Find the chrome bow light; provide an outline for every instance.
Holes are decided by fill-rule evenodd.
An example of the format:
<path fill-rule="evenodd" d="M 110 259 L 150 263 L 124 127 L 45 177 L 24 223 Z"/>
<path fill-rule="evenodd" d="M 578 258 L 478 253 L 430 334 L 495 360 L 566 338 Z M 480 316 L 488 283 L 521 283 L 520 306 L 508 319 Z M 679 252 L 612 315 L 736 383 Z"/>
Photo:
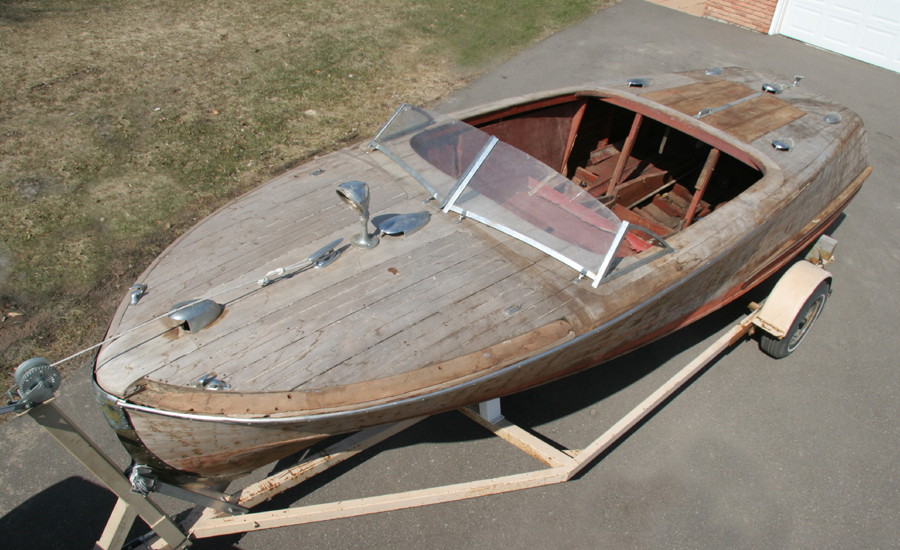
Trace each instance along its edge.
<path fill-rule="evenodd" d="M 377 236 L 370 237 L 368 230 L 368 226 L 369 214 L 368 210 L 369 204 L 369 191 L 368 187 L 365 183 L 358 181 L 351 181 L 340 184 L 336 190 L 339 197 L 352 209 L 359 215 L 361 224 L 361 232 L 352 239 L 351 244 L 357 248 L 366 249 L 371 249 L 378 245 L 379 241 Z"/>

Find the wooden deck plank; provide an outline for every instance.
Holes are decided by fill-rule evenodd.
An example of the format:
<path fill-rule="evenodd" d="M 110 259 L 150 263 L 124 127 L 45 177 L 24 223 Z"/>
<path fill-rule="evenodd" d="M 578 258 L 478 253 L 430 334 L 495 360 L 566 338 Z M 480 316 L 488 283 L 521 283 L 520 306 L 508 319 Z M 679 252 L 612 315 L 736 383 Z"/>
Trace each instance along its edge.
<path fill-rule="evenodd" d="M 683 100 L 669 105 L 672 108 L 684 114 L 691 116 L 695 116 L 703 109 L 707 108 L 712 109 L 723 106 L 732 102 L 742 99 L 755 93 L 756 92 L 742 85 L 731 83 L 731 86 L 718 90 L 713 93 L 701 95 Z"/>
<path fill-rule="evenodd" d="M 331 276 L 324 273 L 311 272 L 302 274 L 295 278 L 281 281 L 264 290 L 265 296 L 272 292 L 277 296 L 289 296 L 292 288 L 299 288 L 302 295 L 307 292 L 319 292 L 329 288 L 329 292 L 334 292 L 335 285 L 341 285 L 340 280 L 351 280 L 354 286 L 361 284 L 356 277 L 360 272 L 383 265 L 385 273 L 388 266 L 397 256 L 404 258 L 418 254 L 415 250 L 421 247 L 427 247 L 437 239 L 458 231 L 460 227 L 447 220 L 441 220 L 419 232 L 416 240 L 400 238 L 393 238 L 381 246 L 390 245 L 394 248 L 395 256 L 372 255 L 352 250 L 348 252 L 329 269 L 338 269 L 341 263 L 346 265 L 352 256 L 359 255 L 357 261 L 360 271 L 341 269 L 342 277 L 337 281 Z M 121 343 L 114 342 L 108 354 L 133 346 L 135 341 L 141 341 L 140 333 L 125 337 Z M 140 364 L 141 376 L 146 375 L 164 366 L 165 362 L 150 362 Z M 226 315 L 220 322 L 226 326 L 236 320 L 241 321 L 237 316 L 233 319 Z M 268 305 L 273 309 L 281 308 L 286 304 L 277 300 Z M 251 311 L 260 312 L 251 298 L 247 307 Z M 204 332 L 195 336 L 204 340 L 214 332 Z M 226 303 L 226 311 L 233 307 Z M 259 297 L 268 302 L 269 298 Z M 177 357 L 169 357 L 171 361 Z M 142 300 L 142 306 L 147 306 Z M 255 288 L 255 284 L 249 288 Z"/>
<path fill-rule="evenodd" d="M 788 105 L 773 95 L 766 94 L 744 102 L 724 110 L 712 114 L 703 118 L 703 121 L 715 127 L 726 131 L 730 128 L 761 116 Z"/>
<path fill-rule="evenodd" d="M 408 365 L 409 370 L 440 362 L 440 358 L 421 349 L 409 347 L 409 342 L 443 341 L 456 327 L 475 324 L 484 315 L 490 316 L 508 305 L 508 300 L 517 299 L 509 292 L 532 293 L 534 289 L 524 289 L 514 272 L 507 276 L 475 293 L 469 284 L 458 287 L 451 297 L 443 301 L 453 305 L 437 310 L 423 307 L 392 320 L 385 330 L 390 335 L 377 345 L 365 349 L 344 361 L 339 369 L 334 369 L 325 375 L 310 380 L 302 389 L 309 389 L 340 385 L 362 381 L 368 378 L 379 378 L 405 371 L 396 369 L 395 364 L 414 354 L 419 354 L 419 362 Z M 460 348 L 456 346 L 456 356 L 460 355 Z M 495 277 L 503 272 L 493 271 Z"/>
<path fill-rule="evenodd" d="M 369 179 L 373 198 L 386 186 L 395 187 L 392 177 L 377 165 L 340 154 L 347 165 L 312 179 L 301 178 L 297 185 L 286 186 L 280 191 L 254 196 L 254 200 L 247 208 L 243 208 L 243 201 L 236 202 L 217 213 L 215 219 L 218 223 L 204 223 L 206 232 L 192 232 L 188 241 L 181 243 L 178 249 L 170 252 L 177 267 L 184 271 L 190 267 L 192 263 L 180 263 L 186 261 L 196 264 L 204 259 L 195 257 L 198 251 L 216 250 L 218 243 L 232 239 L 235 234 L 262 237 L 272 232 L 271 227 L 280 224 L 304 220 L 325 208 L 344 207 L 334 191 L 337 184 L 353 176 Z M 222 227 L 229 227 L 228 235 L 221 231 Z M 158 275 L 163 276 L 168 275 L 163 269 Z M 176 276 L 180 273 L 176 271 L 172 274 Z"/>
<path fill-rule="evenodd" d="M 785 104 L 784 106 L 760 116 L 730 127 L 726 131 L 735 137 L 745 142 L 749 143 L 760 137 L 778 129 L 792 121 L 805 115 L 804 112 L 789 105 Z"/>
<path fill-rule="evenodd" d="M 308 323 L 321 328 L 305 342 L 286 342 L 284 346 L 268 350 L 269 354 L 243 367 L 233 375 L 239 384 L 250 383 L 254 391 L 263 391 L 271 374 L 278 374 L 287 368 L 298 368 L 310 365 L 318 358 L 314 355 L 310 356 L 307 342 L 315 343 L 315 348 L 337 345 L 342 341 L 353 340 L 352 334 L 347 334 L 361 323 L 370 319 L 391 304 L 390 298 L 400 293 L 404 293 L 408 287 L 395 284 L 370 293 L 361 288 L 359 292 L 340 294 L 330 300 L 326 295 L 315 307 L 299 312 Z M 431 278 L 447 266 L 465 261 L 480 249 L 466 242 L 466 246 L 459 248 L 455 254 L 445 254 L 426 265 L 428 269 L 408 278 L 415 281 L 427 281 L 428 286 L 433 285 Z M 298 364 L 298 358 L 305 359 Z"/>
<path fill-rule="evenodd" d="M 332 287 L 321 289 L 316 293 L 293 304 L 285 311 L 280 311 L 261 320 L 269 330 L 277 334 L 276 338 L 252 345 L 242 356 L 243 361 L 228 360 L 228 366 L 239 366 L 239 370 L 230 370 L 228 374 L 229 381 L 242 391 L 266 391 L 266 387 L 250 384 L 266 374 L 266 364 L 275 364 L 286 348 L 291 346 L 303 348 L 304 344 L 301 339 L 314 342 L 320 339 L 336 338 L 335 331 L 342 335 L 352 328 L 350 316 L 363 310 L 374 311 L 373 306 L 398 293 L 404 292 L 416 281 L 428 280 L 447 263 L 464 261 L 478 250 L 468 239 L 458 239 L 448 247 L 431 246 L 431 257 L 426 250 L 415 250 L 413 254 L 422 267 L 418 270 L 410 269 L 407 275 L 406 265 L 398 264 L 406 276 L 401 282 L 381 278 L 390 282 L 380 286 L 363 282 L 373 277 L 353 278 L 347 282 L 354 283 L 352 288 Z M 299 334 L 289 328 L 281 332 L 277 323 L 285 319 L 290 322 L 291 317 L 296 317 L 298 323 L 322 327 L 312 335 Z M 154 374 L 154 378 L 164 382 L 174 383 L 162 377 L 169 374 L 168 370 Z M 300 361 L 305 352 L 298 352 L 294 357 L 293 362 L 302 365 Z M 247 337 L 252 339 L 252 329 Z"/>
<path fill-rule="evenodd" d="M 520 311 L 531 313 L 531 306 L 544 301 L 545 296 L 523 284 L 509 284 L 510 288 L 477 306 L 481 315 L 474 321 L 466 324 L 446 322 L 441 319 L 433 319 L 438 328 L 433 329 L 441 334 L 441 338 L 423 349 L 412 350 L 398 358 L 408 360 L 405 364 L 399 365 L 387 373 L 403 372 L 401 368 L 408 369 L 449 360 L 461 356 L 460 349 L 482 349 L 518 336 L 535 328 L 531 318 L 523 316 L 505 316 L 504 310 L 514 303 L 521 303 L 524 309 Z M 480 348 L 475 348 L 470 343 L 479 336 L 484 345 Z"/>
<path fill-rule="evenodd" d="M 545 313 L 555 309 L 567 301 L 567 292 L 549 293 L 534 290 L 541 288 L 542 279 L 532 278 L 534 274 L 529 270 L 518 273 L 516 279 L 519 284 L 506 290 L 497 289 L 491 299 L 477 306 L 478 321 L 447 326 L 447 335 L 427 350 L 421 352 L 437 357 L 436 362 L 449 360 L 459 355 L 458 348 L 454 348 L 450 343 L 460 344 L 467 349 L 482 349 L 527 332 L 548 322 L 538 323 L 537 319 L 542 318 Z M 521 309 L 512 314 L 506 314 L 505 310 L 512 305 L 518 305 Z M 399 366 L 390 372 L 402 372 Z M 421 358 L 412 360 L 421 362 Z M 569 309 L 566 314 L 573 313 Z"/>
<path fill-rule="evenodd" d="M 309 198 L 302 196 L 282 203 L 280 212 L 284 218 L 255 219 L 245 224 L 232 224 L 230 219 L 223 219 L 218 225 L 230 228 L 220 237 L 195 243 L 185 243 L 193 255 L 190 259 L 173 258 L 160 266 L 159 281 L 154 286 L 158 293 L 171 295 L 173 289 L 181 289 L 186 282 L 214 269 L 220 276 L 206 286 L 213 286 L 229 275 L 232 267 L 229 261 L 248 266 L 269 263 L 293 248 L 292 235 L 302 236 L 305 241 L 314 241 L 317 235 L 331 233 L 341 227 L 346 227 L 350 230 L 358 218 L 351 210 L 338 203 L 329 204 L 324 208 L 314 206 L 294 213 L 290 208 L 295 201 L 308 201 L 314 205 L 321 204 L 316 197 Z M 391 208 L 405 200 L 406 196 L 397 186 L 392 186 L 391 193 L 379 207 L 386 209 Z"/>
<path fill-rule="evenodd" d="M 754 93 L 743 85 L 725 80 L 716 80 L 708 82 L 700 82 L 663 90 L 649 92 L 641 94 L 641 98 L 650 100 L 672 108 L 685 114 L 693 116 L 704 107 L 698 107 L 691 112 L 684 112 L 678 105 L 686 105 L 690 101 L 698 100 L 706 106 L 712 108 Z M 721 102 L 714 105 L 709 104 L 717 101 Z M 723 101 L 724 98 L 734 98 Z"/>
<path fill-rule="evenodd" d="M 410 309 L 418 313 L 417 317 L 424 318 L 446 308 L 446 296 L 455 289 L 462 288 L 483 270 L 492 273 L 505 268 L 504 262 L 488 249 L 469 261 L 460 263 L 442 271 L 437 284 L 429 280 L 427 285 L 419 285 L 434 288 L 428 300 L 406 300 L 401 303 L 386 300 L 382 303 L 367 309 L 342 321 L 342 325 L 355 330 L 359 334 L 376 335 L 377 340 L 360 338 L 350 341 L 341 333 L 331 340 L 317 346 L 307 358 L 309 365 L 306 374 L 291 373 L 282 380 L 286 387 L 295 389 L 321 374 L 335 368 L 348 359 L 368 348 L 378 346 L 391 334 L 389 329 L 383 330 L 384 319 L 392 319 L 403 316 Z M 435 338 L 435 334 L 427 334 L 426 339 Z M 329 356 L 329 361 L 318 361 L 325 356 Z M 410 326 L 416 325 L 415 321 L 410 321 Z"/>
<path fill-rule="evenodd" d="M 251 242 L 231 246 L 221 244 L 211 248 L 203 255 L 209 258 L 205 264 L 197 266 L 192 272 L 182 273 L 179 278 L 173 277 L 169 279 L 169 285 L 155 285 L 152 293 L 148 293 L 146 304 L 166 310 L 177 302 L 189 299 L 208 296 L 242 283 L 252 283 L 273 269 L 290 265 L 301 261 L 322 246 L 338 238 L 344 238 L 344 246 L 352 236 L 354 229 L 358 232 L 358 218 L 354 215 L 345 215 L 342 210 L 351 211 L 347 208 L 335 211 L 334 222 L 326 225 L 321 225 L 314 231 L 308 228 L 297 228 L 292 225 L 281 226 L 273 233 Z M 302 234 L 304 240 L 314 244 L 305 246 L 301 250 L 297 249 L 290 238 L 290 234 Z M 402 203 L 406 197 L 397 195 L 384 206 L 391 208 Z M 141 318 L 133 318 L 121 326 L 123 331 L 131 325 L 141 322 Z M 221 246 L 228 251 L 215 257 Z"/>
<path fill-rule="evenodd" d="M 568 301 L 568 296 L 575 290 L 568 284 L 556 292 L 547 293 L 547 282 L 556 278 L 539 275 L 542 271 L 532 265 L 529 269 L 520 271 L 514 277 L 498 281 L 484 294 L 491 303 L 502 307 L 483 310 L 484 314 L 494 313 L 511 305 L 510 300 L 514 300 L 514 295 L 505 293 L 521 287 L 532 289 L 542 289 L 545 297 L 560 304 Z M 453 341 L 458 347 L 461 341 L 457 339 L 457 335 L 451 336 L 447 334 L 430 347 L 412 350 L 408 353 L 392 356 L 393 365 L 385 374 L 394 374 L 411 370 L 420 367 L 427 362 L 422 358 L 428 356 L 428 361 L 437 362 L 448 360 L 459 355 L 458 348 L 446 343 Z M 480 328 L 482 345 L 480 349 L 497 343 L 497 338 L 506 339 L 502 336 L 508 327 L 502 323 L 508 319 L 501 315 L 499 320 L 495 317 L 488 322 L 487 328 Z M 521 306 L 526 309 L 533 303 L 523 294 Z M 532 322 L 530 326 L 541 326 L 550 320 L 545 319 L 540 322 Z M 449 309 L 445 313 L 447 317 L 461 314 Z M 472 322 L 462 323 L 456 322 L 454 326 L 467 326 Z M 468 340 L 464 340 L 464 345 L 471 347 Z M 554 264 L 566 268 L 554 260 Z M 509 332 L 510 338 L 516 336 Z M 447 319 L 447 324 L 452 321 Z"/>

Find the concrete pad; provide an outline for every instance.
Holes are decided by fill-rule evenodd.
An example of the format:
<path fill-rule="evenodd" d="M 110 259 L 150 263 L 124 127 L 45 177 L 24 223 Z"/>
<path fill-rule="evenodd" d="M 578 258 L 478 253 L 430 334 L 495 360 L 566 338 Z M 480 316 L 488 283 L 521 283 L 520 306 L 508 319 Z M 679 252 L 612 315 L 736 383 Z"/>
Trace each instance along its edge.
<path fill-rule="evenodd" d="M 866 121 L 875 171 L 831 233 L 838 239 L 834 292 L 818 322 L 796 354 L 779 362 L 765 357 L 751 340 L 737 346 L 575 480 L 565 484 L 450 504 L 197 542 L 195 548 L 512 548 L 888 548 L 900 541 L 900 370 L 896 366 L 900 341 L 894 334 L 900 303 L 895 287 L 900 271 L 900 198 L 895 175 L 899 173 L 900 108 L 895 97 L 900 75 L 784 38 L 764 35 L 688 15 L 639 0 L 627 0 L 551 37 L 502 65 L 440 106 L 447 112 L 499 98 L 591 80 L 730 65 L 806 77 L 803 84 L 854 109 Z M 588 443 L 700 352 L 744 313 L 733 305 L 641 351 L 587 372 L 504 400 L 505 417 L 575 449 Z M 83 548 L 96 539 L 115 500 L 25 417 L 0 426 L 5 446 L 0 461 L 0 540 L 14 548 Z M 523 471 L 540 466 L 475 428 L 457 412 L 434 417 L 330 473 L 271 506 L 325 502 Z M 124 464 L 124 456 L 93 405 L 86 368 L 61 391 L 62 406 Z"/>

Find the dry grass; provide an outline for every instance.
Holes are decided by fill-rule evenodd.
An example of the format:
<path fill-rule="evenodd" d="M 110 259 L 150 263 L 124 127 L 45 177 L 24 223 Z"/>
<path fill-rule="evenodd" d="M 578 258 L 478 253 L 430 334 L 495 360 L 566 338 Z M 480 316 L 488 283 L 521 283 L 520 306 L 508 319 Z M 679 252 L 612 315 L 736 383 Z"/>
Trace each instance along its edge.
<path fill-rule="evenodd" d="M 372 134 L 399 101 L 431 105 L 513 52 L 600 9 L 604 2 L 596 0 L 459 1 L 451 6 L 434 0 L 284 1 L 28 1 L 0 0 L 0 346 L 1 384 L 10 385 L 9 373 L 20 361 L 39 354 L 54 360 L 101 338 L 113 310 L 134 279 L 170 241 L 222 203 L 310 157 Z"/>

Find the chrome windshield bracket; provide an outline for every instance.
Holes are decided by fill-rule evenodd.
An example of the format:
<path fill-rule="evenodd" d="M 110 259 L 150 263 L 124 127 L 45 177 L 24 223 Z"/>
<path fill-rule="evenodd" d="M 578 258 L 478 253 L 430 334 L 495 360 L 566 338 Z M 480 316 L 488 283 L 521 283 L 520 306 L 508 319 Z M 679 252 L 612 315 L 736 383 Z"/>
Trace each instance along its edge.
<path fill-rule="evenodd" d="M 659 258 L 668 254 L 672 253 L 676 250 L 661 237 L 655 233 L 645 228 L 638 226 L 633 226 L 633 229 L 649 235 L 659 242 L 663 249 L 656 252 L 632 264 L 608 273 L 601 282 L 606 282 L 612 280 L 630 272 Z"/>
<path fill-rule="evenodd" d="M 597 271 L 597 275 L 592 284 L 592 288 L 597 288 L 604 278 L 612 266 L 612 261 L 615 257 L 624 239 L 626 233 L 629 226 L 629 222 L 623 220 L 605 257 L 601 265 Z"/>
<path fill-rule="evenodd" d="M 573 284 L 577 284 L 581 282 L 588 274 L 588 270 L 586 269 L 582 269 L 578 276 L 572 281 Z"/>
<path fill-rule="evenodd" d="M 382 152 L 419 182 L 430 194 L 430 198 L 441 200 L 440 194 L 419 174 L 411 167 L 387 148 L 378 143 L 373 140 L 370 144 L 370 150 L 377 150 Z"/>
<path fill-rule="evenodd" d="M 483 146 L 476 158 L 459 179 L 446 200 L 442 203 L 440 207 L 443 212 L 447 213 L 482 165 L 499 140 L 496 136 L 491 136 L 487 143 Z"/>
<path fill-rule="evenodd" d="M 384 125 L 383 125 L 372 139 L 369 145 L 370 150 L 375 148 L 375 145 L 383 133 L 390 125 L 398 115 L 402 112 L 407 103 L 401 103 L 394 112 Z"/>

